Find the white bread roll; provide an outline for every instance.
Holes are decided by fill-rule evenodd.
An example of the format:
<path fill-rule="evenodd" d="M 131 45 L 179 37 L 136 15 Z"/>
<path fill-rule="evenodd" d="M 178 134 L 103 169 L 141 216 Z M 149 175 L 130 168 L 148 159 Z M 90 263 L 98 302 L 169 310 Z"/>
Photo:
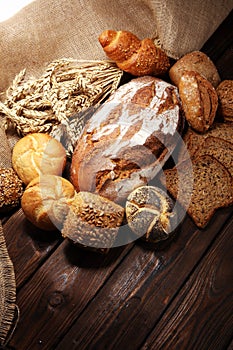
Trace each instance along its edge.
<path fill-rule="evenodd" d="M 41 133 L 33 133 L 25 136 L 19 140 L 16 144 L 13 149 L 12 156 L 12 165 L 21 180 L 27 185 L 32 180 L 38 176 L 44 174 L 61 175 L 64 169 L 66 162 L 66 153 L 65 149 L 61 143 L 57 140 L 47 134 Z"/>
<path fill-rule="evenodd" d="M 24 192 L 21 201 L 22 208 L 27 219 L 36 226 L 41 229 L 49 231 L 62 228 L 64 221 L 69 210 L 70 205 L 74 199 L 76 193 L 72 184 L 67 180 L 59 176 L 53 175 L 43 175 L 34 179 L 29 183 Z"/>

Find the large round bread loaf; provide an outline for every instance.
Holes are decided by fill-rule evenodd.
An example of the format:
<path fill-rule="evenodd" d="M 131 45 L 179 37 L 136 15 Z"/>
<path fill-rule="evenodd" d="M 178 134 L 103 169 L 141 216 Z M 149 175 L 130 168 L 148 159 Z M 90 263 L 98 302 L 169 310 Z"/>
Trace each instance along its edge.
<path fill-rule="evenodd" d="M 92 116 L 86 125 L 74 151 L 72 159 L 70 179 L 77 191 L 85 191 L 94 192 L 118 203 L 123 201 L 133 189 L 146 184 L 157 174 L 175 147 L 178 135 L 183 126 L 183 114 L 177 88 L 161 79 L 149 76 L 134 79 L 120 87 Z"/>

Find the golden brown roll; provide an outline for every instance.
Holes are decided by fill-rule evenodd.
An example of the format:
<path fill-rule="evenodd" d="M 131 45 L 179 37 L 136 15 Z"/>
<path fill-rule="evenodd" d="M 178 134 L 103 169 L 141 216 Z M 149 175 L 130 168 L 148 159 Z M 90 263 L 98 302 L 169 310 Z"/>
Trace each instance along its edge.
<path fill-rule="evenodd" d="M 190 126 L 196 131 L 200 133 L 206 132 L 213 124 L 218 106 L 218 97 L 215 89 L 209 81 L 204 77 L 198 73 L 193 71 L 185 71 L 181 77 L 178 87 L 180 96 L 185 114 L 186 119 Z"/>
<path fill-rule="evenodd" d="M 217 92 L 219 105 L 218 106 L 218 113 L 222 118 L 223 116 L 224 121 L 229 122 L 233 122 L 233 80 L 223 80 L 218 86 L 216 90 Z"/>
<path fill-rule="evenodd" d="M 170 68 L 169 73 L 170 78 L 173 83 L 178 86 L 181 77 L 185 71 L 194 71 L 202 75 L 216 88 L 221 80 L 217 69 L 215 65 L 209 57 L 204 53 L 200 51 L 194 51 L 189 53 L 188 53 L 182 57 Z"/>
<path fill-rule="evenodd" d="M 119 229 L 124 217 L 124 208 L 121 206 L 99 195 L 89 192 L 78 192 L 70 207 L 70 210 L 65 221 L 62 232 L 62 236 L 69 239 L 74 243 L 92 250 L 95 249 L 110 249 L 113 245 Z"/>
<path fill-rule="evenodd" d="M 55 228 L 61 229 L 66 216 L 69 210 L 69 206 L 74 199 L 76 193 L 72 184 L 67 180 L 59 176 L 53 175 L 43 175 L 36 178 L 31 181 L 26 188 L 21 200 L 21 205 L 27 219 L 37 227 L 44 230 L 55 230 Z"/>
<path fill-rule="evenodd" d="M 105 52 L 108 57 L 116 62 L 117 66 L 124 71 L 136 76 L 151 75 L 160 75 L 166 73 L 170 66 L 169 58 L 166 53 L 158 47 L 156 47 L 152 39 L 148 38 L 141 40 L 135 35 L 128 31 L 124 31 L 104 30 L 99 37 L 99 41 Z"/>
<path fill-rule="evenodd" d="M 61 143 L 47 134 L 41 133 L 33 133 L 25 136 L 19 140 L 16 144 L 13 149 L 12 156 L 12 164 L 14 169 L 22 181 L 27 185 L 28 183 L 39 175 L 46 174 L 61 175 L 64 169 L 66 162 L 66 153 L 65 149 Z"/>
<path fill-rule="evenodd" d="M 12 168 L 0 168 L 0 213 L 5 213 L 16 207 L 20 204 L 20 199 L 23 193 L 23 183 Z"/>

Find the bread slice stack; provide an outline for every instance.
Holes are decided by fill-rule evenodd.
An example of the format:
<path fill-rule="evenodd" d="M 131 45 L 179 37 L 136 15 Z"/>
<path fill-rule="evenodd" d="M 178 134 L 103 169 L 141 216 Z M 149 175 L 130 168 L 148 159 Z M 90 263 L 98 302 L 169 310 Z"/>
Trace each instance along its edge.
<path fill-rule="evenodd" d="M 233 204 L 233 124 L 221 123 L 216 123 L 211 130 L 201 135 L 189 129 L 184 137 L 184 144 L 181 148 L 178 158 L 178 163 L 174 168 L 165 170 L 164 175 L 161 179 L 162 184 L 166 187 L 169 193 L 182 205 L 198 227 L 202 229 L 207 225 L 214 214 L 219 208 L 229 206 Z M 187 147 L 186 156 L 184 151 L 185 146 Z M 187 160 L 187 155 L 191 157 Z"/>

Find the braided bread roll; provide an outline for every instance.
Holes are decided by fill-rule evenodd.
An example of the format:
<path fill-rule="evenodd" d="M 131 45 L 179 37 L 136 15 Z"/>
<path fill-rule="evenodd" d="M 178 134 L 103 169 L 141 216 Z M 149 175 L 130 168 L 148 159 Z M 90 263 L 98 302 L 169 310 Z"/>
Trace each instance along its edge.
<path fill-rule="evenodd" d="M 120 69 L 135 76 L 152 75 L 156 76 L 161 75 L 167 72 L 170 66 L 169 58 L 166 53 L 155 45 L 152 39 L 148 38 L 141 40 L 131 32 L 127 31 L 122 31 L 106 30 L 101 33 L 99 37 L 99 41 L 107 56 L 114 61 Z"/>

